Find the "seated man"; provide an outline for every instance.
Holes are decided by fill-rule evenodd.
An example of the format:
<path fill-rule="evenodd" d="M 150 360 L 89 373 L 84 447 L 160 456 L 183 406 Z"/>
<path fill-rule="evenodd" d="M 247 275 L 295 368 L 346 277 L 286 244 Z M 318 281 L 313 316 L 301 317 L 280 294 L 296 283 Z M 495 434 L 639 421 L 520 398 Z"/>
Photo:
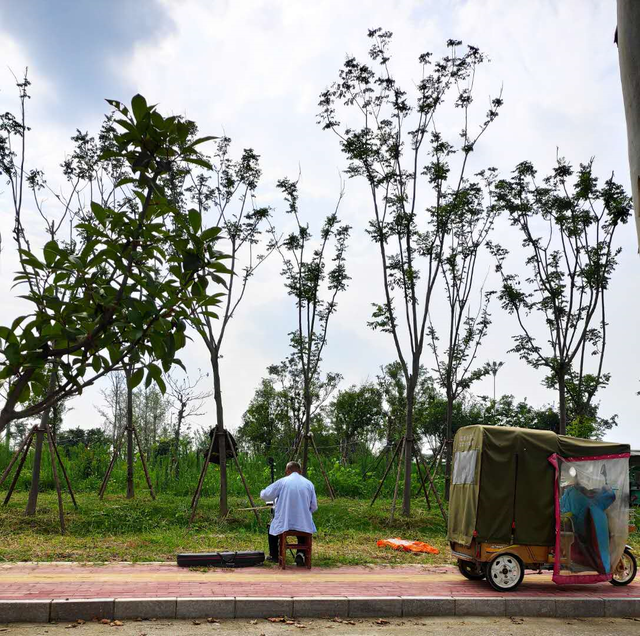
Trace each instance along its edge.
<path fill-rule="evenodd" d="M 279 548 L 279 536 L 286 531 L 299 531 L 307 533 L 316 533 L 316 527 L 313 521 L 312 514 L 318 508 L 315 490 L 313 484 L 301 475 L 301 465 L 297 462 L 293 461 L 286 464 L 285 477 L 276 481 L 261 492 L 259 497 L 266 501 L 275 501 L 275 513 L 269 528 L 269 547 L 270 555 L 269 560 L 278 562 Z M 296 564 L 301 567 L 305 565 L 303 553 L 299 552 L 296 556 Z M 305 537 L 299 537 L 299 543 L 304 543 Z"/>

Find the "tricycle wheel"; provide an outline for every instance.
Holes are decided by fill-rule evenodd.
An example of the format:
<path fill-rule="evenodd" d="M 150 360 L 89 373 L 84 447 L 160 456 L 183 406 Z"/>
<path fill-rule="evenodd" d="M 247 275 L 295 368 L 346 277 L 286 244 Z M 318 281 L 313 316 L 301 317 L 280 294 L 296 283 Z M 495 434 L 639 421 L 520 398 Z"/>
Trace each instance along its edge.
<path fill-rule="evenodd" d="M 524 565 L 520 558 L 513 554 L 509 553 L 503 553 L 495 557 L 486 567 L 487 579 L 491 585 L 496 591 L 503 592 L 507 592 L 515 590 L 523 580 L 524 574 Z"/>
<path fill-rule="evenodd" d="M 483 564 L 475 562 L 458 559 L 457 565 L 460 572 L 467 579 L 476 581 L 484 579 L 486 575 Z"/>
<path fill-rule="evenodd" d="M 610 581 L 613 585 L 620 586 L 628 585 L 630 583 L 634 580 L 637 572 L 637 563 L 634 555 L 629 548 L 625 548 L 620 560 L 614 570 Z"/>

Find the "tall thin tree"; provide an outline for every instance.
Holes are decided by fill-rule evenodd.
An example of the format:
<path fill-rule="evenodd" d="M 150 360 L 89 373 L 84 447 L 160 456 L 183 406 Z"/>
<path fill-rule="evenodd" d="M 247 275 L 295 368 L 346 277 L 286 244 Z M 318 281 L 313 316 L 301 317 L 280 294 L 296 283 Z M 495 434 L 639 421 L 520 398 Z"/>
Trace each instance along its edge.
<path fill-rule="evenodd" d="M 309 456 L 309 437 L 314 395 L 313 386 L 318 378 L 323 351 L 327 343 L 328 326 L 331 318 L 337 309 L 337 295 L 346 289 L 349 278 L 346 268 L 346 253 L 350 227 L 339 220 L 338 209 L 343 196 L 341 191 L 335 210 L 325 218 L 319 234 L 319 239 L 314 242 L 308 223 L 302 220 L 299 206 L 298 183 L 287 179 L 283 179 L 278 182 L 288 205 L 287 214 L 291 216 L 295 224 L 294 230 L 284 239 L 278 249 L 282 255 L 284 266 L 282 272 L 289 295 L 294 296 L 297 313 L 297 328 L 290 333 L 291 346 L 302 371 L 304 415 L 304 428 L 302 470 L 307 475 Z"/>
<path fill-rule="evenodd" d="M 524 280 L 517 274 L 508 272 L 508 250 L 497 244 L 490 244 L 502 282 L 500 297 L 504 309 L 516 317 L 520 332 L 514 339 L 513 351 L 534 368 L 547 370 L 548 375 L 545 381 L 558 392 L 559 434 L 567 434 L 567 381 L 581 393 L 588 387 L 589 393 L 583 401 L 590 403 L 597 390 L 608 382 L 609 376 L 603 372 L 607 323 L 605 309 L 605 298 L 620 250 L 613 243 L 617 227 L 627 222 L 633 203 L 611 176 L 601 187 L 593 171 L 593 160 L 581 165 L 576 173 L 564 159 L 559 159 L 553 173 L 538 183 L 535 169 L 529 161 L 517 165 L 512 179 L 500 181 L 496 186 L 498 205 L 507 212 L 511 223 L 521 234 L 529 274 Z M 591 370 L 587 360 L 595 355 L 595 365 Z M 541 342 L 540 333 L 546 333 L 546 343 Z"/>
<path fill-rule="evenodd" d="M 211 213 L 215 227 L 221 227 L 220 241 L 229 255 L 229 274 L 222 267 L 218 275 L 218 280 L 226 285 L 227 293 L 220 311 L 215 313 L 204 307 L 197 313 L 195 326 L 208 350 L 212 372 L 214 398 L 216 407 L 216 441 L 212 440 L 219 450 L 220 468 L 219 514 L 223 519 L 227 514 L 227 443 L 224 419 L 222 377 L 220 363 L 224 341 L 231 321 L 246 294 L 249 281 L 263 262 L 275 249 L 277 241 L 272 225 L 267 223 L 270 213 L 268 208 L 255 206 L 255 193 L 261 174 L 258 155 L 251 149 L 245 149 L 239 160 L 233 160 L 230 154 L 231 139 L 225 136 L 219 139 L 211 170 L 192 179 L 187 189 L 193 204 L 197 206 L 197 215 L 189 211 L 189 216 L 196 219 Z M 263 230 L 265 226 L 269 232 L 267 240 L 263 240 Z"/>
<path fill-rule="evenodd" d="M 429 52 L 419 56 L 421 79 L 416 82 L 414 103 L 394 78 L 390 65 L 391 32 L 375 29 L 368 32 L 372 43 L 369 55 L 372 67 L 349 56 L 339 74 L 339 80 L 321 95 L 319 120 L 323 127 L 337 134 L 342 148 L 349 160 L 348 175 L 365 179 L 371 196 L 372 216 L 368 231 L 380 254 L 384 292 L 384 302 L 374 305 L 372 327 L 391 334 L 406 382 L 407 402 L 405 433 L 403 514 L 410 515 L 411 478 L 413 455 L 415 394 L 425 342 L 427 321 L 436 283 L 440 276 L 445 244 L 457 219 L 467 184 L 465 179 L 469 158 L 479 139 L 497 115 L 502 102 L 500 97 L 492 99 L 485 119 L 474 133 L 469 119 L 476 68 L 486 59 L 479 49 L 471 46 L 460 54 L 461 41 L 448 40 L 449 54 L 434 63 Z M 449 143 L 436 123 L 436 116 L 449 97 L 453 105 L 462 112 L 463 124 L 459 149 Z M 340 106 L 360 117 L 360 126 L 341 125 L 336 112 Z M 458 166 L 450 165 L 457 150 Z"/>

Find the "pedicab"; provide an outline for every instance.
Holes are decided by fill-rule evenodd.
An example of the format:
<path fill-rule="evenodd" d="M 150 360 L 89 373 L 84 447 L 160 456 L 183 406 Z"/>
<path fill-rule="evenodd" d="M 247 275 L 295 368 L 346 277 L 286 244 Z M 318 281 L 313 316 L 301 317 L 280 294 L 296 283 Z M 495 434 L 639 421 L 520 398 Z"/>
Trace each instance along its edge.
<path fill-rule="evenodd" d="M 552 570 L 555 584 L 595 583 L 609 581 L 614 585 L 628 585 L 636 577 L 637 563 L 631 547 L 627 545 L 629 532 L 629 445 L 559 436 L 549 431 L 490 426 L 468 426 L 459 430 L 454 438 L 448 539 L 461 574 L 472 581 L 486 579 L 495 590 L 505 592 L 516 590 L 522 581 L 526 570 Z"/>

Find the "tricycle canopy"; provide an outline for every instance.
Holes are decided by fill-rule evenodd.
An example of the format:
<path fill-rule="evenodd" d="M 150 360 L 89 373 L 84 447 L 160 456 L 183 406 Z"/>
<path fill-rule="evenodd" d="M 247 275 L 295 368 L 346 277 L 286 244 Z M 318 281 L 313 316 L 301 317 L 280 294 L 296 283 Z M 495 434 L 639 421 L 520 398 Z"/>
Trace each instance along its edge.
<path fill-rule="evenodd" d="M 555 513 L 556 471 L 548 459 L 554 454 L 564 459 L 609 456 L 629 453 L 629 445 L 580 439 L 539 430 L 477 425 L 459 429 L 454 439 L 448 535 L 450 541 L 469 546 L 473 538 L 482 543 L 553 546 L 555 542 Z"/>

